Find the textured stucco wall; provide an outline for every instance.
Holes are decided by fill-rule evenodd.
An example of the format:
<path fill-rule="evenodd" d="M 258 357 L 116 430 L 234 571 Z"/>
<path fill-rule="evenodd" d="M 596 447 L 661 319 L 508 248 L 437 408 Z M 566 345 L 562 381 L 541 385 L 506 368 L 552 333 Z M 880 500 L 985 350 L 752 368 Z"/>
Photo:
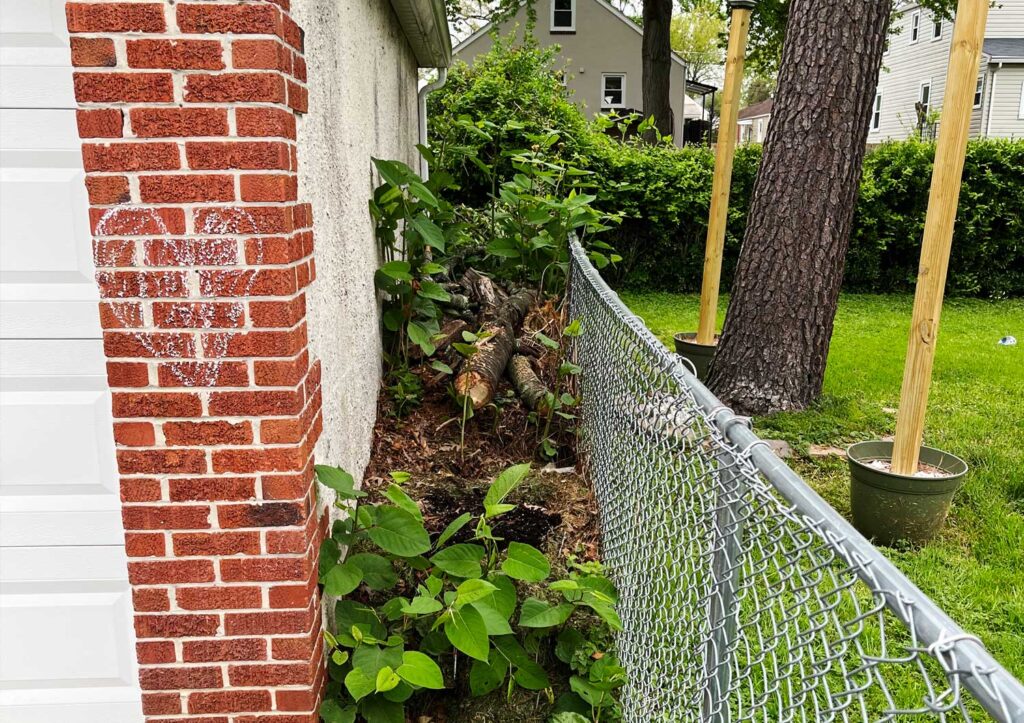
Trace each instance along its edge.
<path fill-rule="evenodd" d="M 387 0 L 292 0 L 292 15 L 304 29 L 309 82 L 309 111 L 298 123 L 300 197 L 313 203 L 317 279 L 308 294 L 310 350 L 323 364 L 323 431 L 316 449 L 316 462 L 342 466 L 359 478 L 368 462 L 380 375 L 379 313 L 372 277 L 377 264 L 377 248 L 367 204 L 376 182 L 371 156 L 402 160 L 414 166 L 417 156 L 417 64 Z"/>

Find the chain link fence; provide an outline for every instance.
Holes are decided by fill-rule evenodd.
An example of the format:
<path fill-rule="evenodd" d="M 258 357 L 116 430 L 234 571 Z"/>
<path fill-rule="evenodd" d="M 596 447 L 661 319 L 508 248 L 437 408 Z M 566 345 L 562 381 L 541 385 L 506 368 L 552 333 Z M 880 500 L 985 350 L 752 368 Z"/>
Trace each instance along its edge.
<path fill-rule="evenodd" d="M 571 261 L 570 316 L 583 324 L 576 350 L 582 401 L 582 439 L 601 514 L 604 558 L 618 586 L 624 630 L 617 641 L 629 681 L 623 696 L 624 719 L 629 722 L 670 721 L 838 721 L 973 720 L 1024 721 L 1024 687 L 991 657 L 979 640 L 961 629 L 751 433 L 747 421 L 728 410 L 621 304 L 574 242 Z"/>

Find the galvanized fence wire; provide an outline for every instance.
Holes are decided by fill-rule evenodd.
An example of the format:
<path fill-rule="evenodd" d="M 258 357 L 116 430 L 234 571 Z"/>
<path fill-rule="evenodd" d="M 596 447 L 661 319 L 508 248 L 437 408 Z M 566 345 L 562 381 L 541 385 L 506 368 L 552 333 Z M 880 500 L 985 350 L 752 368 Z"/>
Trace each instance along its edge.
<path fill-rule="evenodd" d="M 677 356 L 668 352 L 605 284 L 578 244 L 573 243 L 570 280 L 570 318 L 582 321 L 574 353 L 580 367 L 581 441 L 600 510 L 603 556 L 620 593 L 619 611 L 625 628 L 618 637 L 619 655 L 629 676 L 622 700 L 624 721 L 830 721 L 975 720 L 1024 721 L 1024 688 L 985 649 L 981 642 L 961 629 L 809 487 L 694 377 Z"/>

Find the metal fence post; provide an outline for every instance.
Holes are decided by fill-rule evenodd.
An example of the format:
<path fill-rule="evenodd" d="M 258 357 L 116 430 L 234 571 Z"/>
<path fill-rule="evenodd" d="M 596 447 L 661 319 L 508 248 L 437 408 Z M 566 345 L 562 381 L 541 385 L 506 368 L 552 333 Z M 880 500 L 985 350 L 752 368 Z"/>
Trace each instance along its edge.
<path fill-rule="evenodd" d="M 717 455 L 719 484 L 715 504 L 714 537 L 711 568 L 712 584 L 709 606 L 710 634 L 706 645 L 705 662 L 705 690 L 702 720 L 712 723 L 727 723 L 730 719 L 728 696 L 732 673 L 732 659 L 730 653 L 736 640 L 738 617 L 738 590 L 743 527 L 741 515 L 742 497 L 741 493 L 742 477 L 732 453 L 724 451 Z M 734 422 L 749 425 L 749 420 L 733 416 Z"/>

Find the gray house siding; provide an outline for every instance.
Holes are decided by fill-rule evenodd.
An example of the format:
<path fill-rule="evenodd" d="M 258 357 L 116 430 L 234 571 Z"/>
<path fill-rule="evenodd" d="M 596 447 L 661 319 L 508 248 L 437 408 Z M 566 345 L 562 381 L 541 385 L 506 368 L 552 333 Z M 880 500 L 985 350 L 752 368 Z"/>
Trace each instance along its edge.
<path fill-rule="evenodd" d="M 883 57 L 883 67 L 879 75 L 878 91 L 881 95 L 880 121 L 877 128 L 873 125 L 869 128 L 868 143 L 876 143 L 889 139 L 904 139 L 914 134 L 917 125 L 915 106 L 920 97 L 922 83 L 930 83 L 930 108 L 939 110 L 943 103 L 949 51 L 953 27 L 952 21 L 943 21 L 941 36 L 933 39 L 933 14 L 914 3 L 902 3 L 894 12 L 892 26 L 895 31 L 889 38 L 889 49 Z M 1024 136 L 1024 119 L 1018 119 L 1021 65 L 991 66 L 984 55 L 979 68 L 979 77 L 983 79 L 982 104 L 973 110 L 970 128 L 971 137 L 1000 136 Z M 1024 0 L 1002 0 L 990 9 L 985 37 L 1024 37 Z M 911 27 L 915 15 L 919 16 L 919 36 L 917 42 L 912 41 Z"/>
<path fill-rule="evenodd" d="M 602 112 L 602 77 L 606 74 L 623 74 L 625 78 L 624 108 L 642 110 L 642 34 L 636 26 L 600 0 L 576 0 L 575 32 L 551 32 L 551 0 L 539 0 L 536 4 L 537 19 L 535 35 L 542 46 L 559 45 L 569 96 L 592 116 Z M 678 145 L 682 143 L 683 99 L 685 84 L 685 65 L 675 57 L 672 65 L 670 103 L 674 117 L 673 138 Z M 488 52 L 493 45 L 490 33 L 482 29 L 455 48 L 455 56 L 471 64 L 478 55 Z M 527 22 L 526 11 L 523 7 L 516 16 L 499 28 L 503 34 L 515 29 L 520 39 Z"/>
<path fill-rule="evenodd" d="M 995 86 L 995 91 L 984 117 L 986 136 L 993 137 L 1024 137 L 1024 120 L 1021 116 L 1021 96 L 1024 91 L 1024 64 L 1008 64 L 998 68 L 993 66 L 989 75 Z"/>

